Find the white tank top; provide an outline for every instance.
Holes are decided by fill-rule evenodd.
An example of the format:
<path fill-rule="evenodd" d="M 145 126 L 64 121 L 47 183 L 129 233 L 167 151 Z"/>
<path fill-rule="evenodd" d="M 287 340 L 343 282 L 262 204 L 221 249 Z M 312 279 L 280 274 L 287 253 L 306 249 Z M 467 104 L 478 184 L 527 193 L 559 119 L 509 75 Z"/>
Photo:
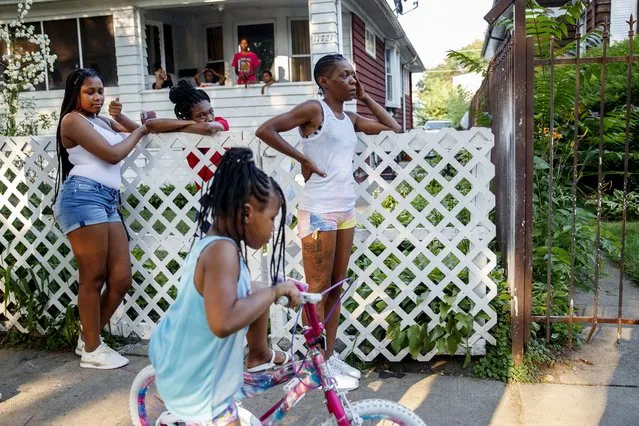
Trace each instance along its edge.
<path fill-rule="evenodd" d="M 356 199 L 354 190 L 353 163 L 357 139 L 353 123 L 345 112 L 343 119 L 338 119 L 330 108 L 324 101 L 320 101 L 323 112 L 323 122 L 320 129 L 314 134 L 302 140 L 302 152 L 316 164 L 318 168 L 326 173 L 326 177 L 313 174 L 302 189 L 298 209 L 319 213 L 340 212 L 348 211 L 354 208 Z"/>
<path fill-rule="evenodd" d="M 111 188 L 119 189 L 121 185 L 121 175 L 120 164 L 113 165 L 102 160 L 92 154 L 81 146 L 79 145 L 67 149 L 69 156 L 69 160 L 73 166 L 68 176 L 80 176 L 88 178 Z M 111 145 L 115 145 L 123 140 L 123 135 L 112 130 L 108 130 L 101 126 L 94 124 L 83 115 L 78 113 L 81 116 L 86 119 L 101 136 Z"/>

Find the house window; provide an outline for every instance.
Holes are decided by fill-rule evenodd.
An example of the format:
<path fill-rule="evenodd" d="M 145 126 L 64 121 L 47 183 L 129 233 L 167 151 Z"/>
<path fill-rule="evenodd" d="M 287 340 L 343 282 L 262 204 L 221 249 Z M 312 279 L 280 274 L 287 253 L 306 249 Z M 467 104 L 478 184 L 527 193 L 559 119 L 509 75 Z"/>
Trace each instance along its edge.
<path fill-rule="evenodd" d="M 392 49 L 385 49 L 385 64 L 386 86 L 386 102 L 390 103 L 394 102 L 393 79 L 392 70 L 393 72 L 393 53 L 394 53 Z"/>
<path fill-rule="evenodd" d="M 117 77 L 117 69 L 115 57 L 115 40 L 112 19 L 111 15 L 94 17 L 79 19 L 79 28 L 80 32 L 83 67 L 93 68 L 101 74 L 105 79 L 106 86 L 117 86 L 118 82 Z"/>
<path fill-rule="evenodd" d="M 290 65 L 291 81 L 297 82 L 300 81 L 311 81 L 310 37 L 308 20 L 292 20 L 290 23 L 291 51 Z"/>
<path fill-rule="evenodd" d="M 401 85 L 403 76 L 402 75 L 400 65 L 399 54 L 395 46 L 390 46 L 385 49 L 385 69 L 386 103 L 386 107 L 397 108 L 401 106 Z"/>
<path fill-rule="evenodd" d="M 175 73 L 175 61 L 173 49 L 173 43 L 172 26 L 165 24 L 163 26 L 165 46 L 165 59 L 166 71 L 169 73 Z"/>
<path fill-rule="evenodd" d="M 118 84 L 114 37 L 112 16 L 98 16 L 93 17 L 46 21 L 30 22 L 36 34 L 46 33 L 51 41 L 49 46 L 52 53 L 57 55 L 53 72 L 48 72 L 45 78 L 45 82 L 35 86 L 36 90 L 49 90 L 64 89 L 67 76 L 78 67 L 93 68 L 101 74 L 104 78 L 106 86 L 117 86 Z M 13 48 L 16 52 L 25 51 L 31 52 L 36 50 L 32 44 L 21 39 Z M 5 54 L 6 48 L 3 43 L 0 47 L 0 54 Z M 0 64 L 0 72 L 4 71 Z"/>
<path fill-rule="evenodd" d="M 376 57 L 376 38 L 375 34 L 371 31 L 370 31 L 368 27 L 365 27 L 365 49 L 368 54 L 374 58 Z"/>
<path fill-rule="evenodd" d="M 207 60 L 206 58 L 207 67 L 212 69 L 221 74 L 224 74 L 225 70 L 224 62 L 223 41 L 223 26 L 217 26 L 215 27 L 206 28 L 206 32 Z"/>
<path fill-rule="evenodd" d="M 149 75 L 154 75 L 156 69 L 159 65 L 168 73 L 174 73 L 175 71 L 172 32 L 170 25 L 165 25 L 159 22 L 146 21 L 145 31 L 147 48 L 147 69 Z"/>
<path fill-rule="evenodd" d="M 118 84 L 114 37 L 112 16 L 93 17 L 48 21 L 42 22 L 42 30 L 49 36 L 51 52 L 58 56 L 54 65 L 54 71 L 47 76 L 47 85 L 49 89 L 64 89 L 66 78 L 74 70 L 78 68 L 95 68 L 104 78 L 106 86 L 117 86 Z"/>

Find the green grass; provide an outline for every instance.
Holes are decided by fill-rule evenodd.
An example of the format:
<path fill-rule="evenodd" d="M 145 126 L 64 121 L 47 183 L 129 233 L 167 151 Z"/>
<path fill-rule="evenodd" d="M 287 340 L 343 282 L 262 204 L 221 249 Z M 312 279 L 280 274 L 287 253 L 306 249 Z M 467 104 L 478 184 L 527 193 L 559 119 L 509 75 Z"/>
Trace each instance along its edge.
<path fill-rule="evenodd" d="M 635 284 L 639 285 L 639 222 L 629 222 L 626 224 L 625 265 L 625 271 L 627 275 Z M 620 249 L 621 243 L 621 222 L 604 222 L 601 224 L 602 234 L 614 242 L 618 249 Z M 619 264 L 620 258 L 620 254 L 618 251 L 612 260 Z"/>

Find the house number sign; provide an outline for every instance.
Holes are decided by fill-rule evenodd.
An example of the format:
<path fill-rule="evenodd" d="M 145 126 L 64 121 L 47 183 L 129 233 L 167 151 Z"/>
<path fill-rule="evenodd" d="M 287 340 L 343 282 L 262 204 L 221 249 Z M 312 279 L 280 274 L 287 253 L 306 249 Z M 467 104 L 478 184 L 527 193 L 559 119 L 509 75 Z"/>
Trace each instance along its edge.
<path fill-rule="evenodd" d="M 337 38 L 335 33 L 329 33 L 327 34 L 313 34 L 312 39 L 312 43 L 316 44 L 319 43 L 337 43 Z"/>

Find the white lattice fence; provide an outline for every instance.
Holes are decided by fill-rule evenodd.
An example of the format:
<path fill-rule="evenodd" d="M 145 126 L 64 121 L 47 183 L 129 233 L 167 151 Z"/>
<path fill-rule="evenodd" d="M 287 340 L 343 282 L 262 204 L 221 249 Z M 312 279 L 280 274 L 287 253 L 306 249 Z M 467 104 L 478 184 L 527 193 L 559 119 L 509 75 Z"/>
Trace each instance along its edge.
<path fill-rule="evenodd" d="M 371 360 L 379 355 L 397 362 L 408 355 L 408 348 L 395 353 L 385 335 L 392 315 L 399 315 L 402 329 L 416 323 L 428 323 L 429 330 L 440 323 L 436 305 L 448 294 L 456 294 L 453 309 L 458 309 L 463 300 L 477 319 L 474 324 L 474 332 L 469 341 L 473 354 L 483 354 L 486 341 L 494 342 L 488 331 L 496 324 L 496 314 L 488 304 L 496 296 L 496 286 L 488 276 L 495 266 L 496 258 L 487 246 L 495 236 L 495 229 L 488 216 L 496 203 L 488 185 L 495 173 L 489 157 L 493 142 L 492 134 L 483 128 L 462 132 L 447 130 L 436 134 L 417 131 L 399 135 L 387 133 L 376 136 L 360 135 L 354 167 L 359 182 L 356 186 L 358 224 L 350 266 L 355 283 L 345 296 L 338 336 L 342 351 L 353 351 L 361 360 Z M 272 158 L 264 157 L 264 169 L 278 179 L 288 197 L 294 199 L 299 190 L 299 167 L 277 153 Z M 288 348 L 295 318 L 293 312 L 276 307 L 272 311 L 272 338 L 283 349 Z M 292 231 L 288 235 L 289 273 L 303 276 L 300 241 Z M 422 354 L 419 359 L 428 360 L 437 352 L 434 348 L 430 353 Z M 302 346 L 301 335 L 296 341 L 296 346 Z"/>
<path fill-rule="evenodd" d="M 487 331 L 496 323 L 495 313 L 487 306 L 497 290 L 487 275 L 495 265 L 495 256 L 487 248 L 496 231 L 487 217 L 495 202 L 488 186 L 494 172 L 489 157 L 493 142 L 491 134 L 485 130 L 474 129 L 466 132 L 447 131 L 432 135 L 417 131 L 401 135 L 388 133 L 373 137 L 361 135 L 354 167 L 358 178 L 358 224 L 350 266 L 357 282 L 346 295 L 338 337 L 343 351 L 353 350 L 362 359 L 369 360 L 380 354 L 390 360 L 400 360 L 407 355 L 406 349 L 394 354 L 385 335 L 388 317 L 399 314 L 403 326 L 427 322 L 432 329 L 439 321 L 435 312 L 437 301 L 452 290 L 457 294 L 456 306 L 465 299 L 478 317 L 471 340 L 474 353 L 482 353 L 485 342 L 493 340 Z M 144 338 L 175 297 L 182 263 L 191 243 L 200 195 L 195 186 L 203 181 L 198 174 L 204 166 L 215 170 L 214 164 L 226 148 L 239 145 L 251 147 L 266 171 L 280 182 L 289 201 L 290 220 L 294 220 L 297 194 L 300 188 L 299 165 L 270 150 L 259 149 L 259 141 L 249 134 L 228 132 L 212 138 L 181 134 L 166 134 L 147 137 L 124 163 L 125 188 L 122 196 L 127 226 L 131 229 L 134 283 L 127 298 L 112 320 L 112 331 L 123 335 L 136 334 Z M 43 268 L 50 281 L 50 315 L 54 316 L 75 299 L 76 273 L 68 243 L 45 210 L 52 202 L 53 171 L 56 165 L 54 140 L 50 138 L 0 139 L 0 188 L 3 194 L 0 204 L 0 245 L 3 261 L 17 264 L 13 274 L 26 273 L 19 267 Z M 290 311 L 273 307 L 271 328 L 273 341 L 284 349 L 289 346 L 293 318 Z M 300 243 L 292 226 L 287 235 L 288 273 L 303 277 Z M 258 251 L 250 254 L 249 264 L 254 279 L 263 279 L 267 257 Z M 0 319 L 4 326 L 25 329 L 10 302 L 7 309 L 0 304 Z M 187 163 L 187 156 L 198 164 L 193 170 Z M 432 353 L 422 355 L 422 360 L 431 357 Z M 197 148 L 209 148 L 206 154 Z"/>

